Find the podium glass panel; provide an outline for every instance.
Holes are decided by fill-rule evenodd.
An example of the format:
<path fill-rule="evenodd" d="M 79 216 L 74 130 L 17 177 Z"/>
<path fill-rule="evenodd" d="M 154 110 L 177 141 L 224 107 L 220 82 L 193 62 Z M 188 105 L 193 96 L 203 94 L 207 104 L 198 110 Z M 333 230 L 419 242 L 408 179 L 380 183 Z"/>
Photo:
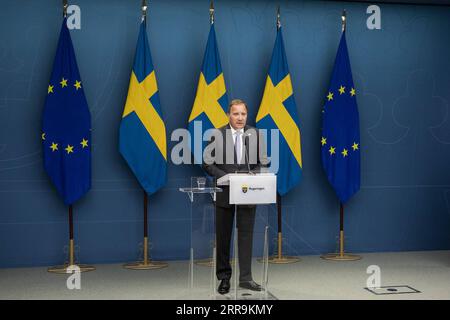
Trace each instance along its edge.
<path fill-rule="evenodd" d="M 217 276 L 217 256 L 222 259 L 220 265 L 222 270 L 224 266 L 223 260 L 223 249 L 227 247 L 226 245 L 219 246 L 222 252 L 217 252 L 216 228 L 216 207 L 215 203 L 216 193 L 222 192 L 222 188 L 217 188 L 214 179 L 202 177 L 192 177 L 191 186 L 186 188 L 180 188 L 180 192 L 186 192 L 190 205 L 190 223 L 191 235 L 189 268 L 187 277 L 188 295 L 190 299 L 223 299 L 227 300 L 242 299 L 269 299 L 273 298 L 268 289 L 268 210 L 257 210 L 248 208 L 236 210 L 234 205 L 225 213 L 221 212 L 227 217 L 238 215 L 238 221 L 236 225 L 236 219 L 228 220 L 231 233 L 229 237 L 229 266 L 225 264 L 225 270 L 231 266 L 230 290 L 227 294 L 221 295 L 216 291 L 220 282 Z M 240 287 L 240 280 L 248 280 L 251 279 L 261 286 L 262 291 L 254 291 Z M 241 269 L 244 269 L 245 279 L 241 279 Z M 241 224 L 245 219 L 247 224 Z M 249 261 L 251 266 L 248 273 Z M 217 228 L 227 226 L 222 225 Z"/>
<path fill-rule="evenodd" d="M 233 206 L 234 214 L 238 219 L 234 218 L 232 242 L 232 266 L 231 289 L 229 294 L 223 295 L 218 294 L 216 289 L 215 296 L 216 299 L 234 300 L 270 300 L 276 298 L 269 292 L 269 266 L 268 262 L 269 244 L 269 226 L 268 211 L 265 207 L 268 205 L 259 205 L 254 208 L 254 220 L 252 232 L 247 231 L 246 226 L 242 227 L 239 222 L 246 220 L 245 216 L 251 209 L 246 206 Z M 245 261 L 241 261 L 246 258 L 249 254 L 251 278 L 241 273 L 245 272 Z M 251 280 L 261 287 L 259 292 L 244 286 L 248 280 Z M 246 240 L 247 235 L 252 242 L 251 252 L 247 251 L 245 243 L 240 243 Z"/>
<path fill-rule="evenodd" d="M 213 278 L 214 274 L 214 270 L 215 228 L 215 203 L 216 193 L 221 192 L 223 189 L 215 187 L 215 179 L 210 177 L 192 177 L 190 187 L 180 188 L 179 190 L 187 194 L 189 202 L 190 226 L 189 267 L 187 281 L 188 292 L 189 298 L 196 299 L 209 299 L 215 283 Z"/>

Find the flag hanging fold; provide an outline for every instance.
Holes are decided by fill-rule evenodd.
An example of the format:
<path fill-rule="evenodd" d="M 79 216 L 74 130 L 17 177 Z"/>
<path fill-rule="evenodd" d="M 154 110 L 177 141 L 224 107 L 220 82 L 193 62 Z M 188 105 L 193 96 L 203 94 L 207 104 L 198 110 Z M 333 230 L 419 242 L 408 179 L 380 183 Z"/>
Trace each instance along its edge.
<path fill-rule="evenodd" d="M 148 194 L 152 194 L 165 185 L 166 181 L 167 153 L 166 130 L 162 115 L 156 78 L 146 31 L 146 24 L 145 20 L 141 23 L 127 97 L 119 130 L 119 150 L 141 185 Z"/>
<path fill-rule="evenodd" d="M 277 30 L 277 34 L 263 96 L 259 110 L 256 119 L 256 128 L 268 130 L 267 139 L 268 154 L 271 158 L 271 166 L 274 165 L 276 155 L 272 154 L 272 150 L 276 150 L 271 144 L 271 129 L 279 129 L 279 163 L 277 175 L 277 190 L 280 195 L 284 195 L 299 183 L 301 179 L 302 172 L 301 136 L 300 132 L 296 105 L 284 45 L 281 26 Z"/>
<path fill-rule="evenodd" d="M 347 202 L 360 188 L 360 144 L 359 117 L 357 104 L 355 87 L 353 83 L 351 69 L 345 35 L 345 30 L 342 34 L 337 54 L 328 92 L 325 101 L 323 112 L 323 121 L 321 142 L 322 150 L 322 163 L 330 183 L 334 189 L 341 203 Z"/>
<path fill-rule="evenodd" d="M 63 199 L 65 204 L 70 205 L 82 197 L 91 188 L 91 133 L 90 114 L 83 88 L 69 31 L 67 27 L 67 19 L 64 19 L 62 25 L 57 49 L 43 113 L 41 137 L 43 144 L 44 167 L 52 182 Z"/>
<path fill-rule="evenodd" d="M 210 28 L 207 44 L 205 52 L 196 95 L 193 107 L 189 119 L 188 129 L 192 138 L 191 149 L 194 153 L 195 163 L 202 164 L 202 154 L 207 142 L 203 141 L 203 133 L 207 130 L 213 128 L 219 128 L 225 126 L 228 122 L 228 118 L 226 114 L 228 103 L 228 99 L 226 90 L 224 77 L 221 66 L 214 25 L 213 23 Z"/>

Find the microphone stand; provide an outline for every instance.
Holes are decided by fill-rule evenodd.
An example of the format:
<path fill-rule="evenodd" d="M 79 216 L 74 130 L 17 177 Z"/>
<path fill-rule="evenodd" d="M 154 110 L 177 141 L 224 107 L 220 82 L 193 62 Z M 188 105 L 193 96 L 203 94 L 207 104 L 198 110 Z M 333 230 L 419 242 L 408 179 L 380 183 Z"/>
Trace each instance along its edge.
<path fill-rule="evenodd" d="M 248 149 L 247 146 L 247 142 L 249 135 L 248 135 L 244 133 L 244 137 L 243 135 L 244 141 L 244 148 L 245 160 L 247 164 L 248 174 L 253 174 L 253 173 L 250 168 L 249 159 Z"/>

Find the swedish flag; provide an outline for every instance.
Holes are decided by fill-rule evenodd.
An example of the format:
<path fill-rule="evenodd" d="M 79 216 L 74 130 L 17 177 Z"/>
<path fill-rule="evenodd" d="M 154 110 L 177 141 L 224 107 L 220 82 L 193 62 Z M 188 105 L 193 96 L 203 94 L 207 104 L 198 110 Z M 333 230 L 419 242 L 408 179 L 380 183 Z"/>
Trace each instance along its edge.
<path fill-rule="evenodd" d="M 284 195 L 299 183 L 302 175 L 302 166 L 301 139 L 296 106 L 284 45 L 281 26 L 277 30 L 277 34 L 263 96 L 259 110 L 256 119 L 256 124 L 257 128 L 270 130 L 273 129 L 279 129 L 279 166 L 277 174 L 277 187 L 279 195 Z M 273 155 L 271 151 L 272 147 L 270 141 L 270 131 L 268 131 L 268 140 L 267 147 L 273 163 Z"/>
<path fill-rule="evenodd" d="M 353 83 L 350 63 L 345 35 L 345 30 L 342 34 L 337 54 L 328 92 L 325 101 L 323 113 L 323 122 L 321 142 L 322 150 L 322 163 L 330 183 L 334 189 L 342 204 L 346 202 L 360 189 L 360 144 L 359 117 L 356 99 L 356 91 Z"/>
<path fill-rule="evenodd" d="M 41 139 L 43 144 L 44 167 L 52 182 L 63 199 L 65 204 L 71 205 L 85 194 L 91 188 L 91 123 L 90 114 L 84 92 L 69 31 L 67 27 L 67 19 L 64 18 L 62 25 L 51 77 L 47 92 L 43 114 Z"/>
<path fill-rule="evenodd" d="M 166 130 L 162 115 L 156 78 L 146 31 L 146 24 L 145 19 L 141 24 L 127 98 L 119 131 L 119 148 L 122 155 L 125 159 L 141 185 L 148 194 L 152 194 L 162 187 L 166 182 L 167 151 L 166 136 Z"/>
<path fill-rule="evenodd" d="M 192 149 L 194 153 L 195 163 L 202 164 L 202 156 L 203 150 L 206 144 L 202 138 L 205 131 L 212 128 L 219 128 L 224 126 L 228 123 L 228 119 L 226 112 L 228 105 L 228 99 L 225 85 L 224 76 L 222 71 L 214 26 L 212 23 L 211 25 L 206 48 L 194 103 L 189 119 L 188 127 L 191 135 L 195 140 L 192 144 Z"/>

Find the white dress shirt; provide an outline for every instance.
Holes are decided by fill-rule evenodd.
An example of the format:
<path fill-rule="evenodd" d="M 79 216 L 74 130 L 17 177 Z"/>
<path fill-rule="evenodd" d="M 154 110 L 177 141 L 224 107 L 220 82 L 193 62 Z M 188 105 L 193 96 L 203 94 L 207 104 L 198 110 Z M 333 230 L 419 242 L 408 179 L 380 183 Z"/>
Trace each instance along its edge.
<path fill-rule="evenodd" d="M 242 163 L 243 147 L 243 139 L 244 129 L 240 129 L 236 130 L 230 125 L 231 130 L 233 138 L 233 141 L 236 145 L 236 138 L 238 130 L 240 133 L 239 137 L 240 141 L 240 150 L 238 151 L 236 150 L 238 154 L 236 155 L 237 159 L 240 153 L 241 157 L 242 158 L 238 159 L 238 163 Z"/>

